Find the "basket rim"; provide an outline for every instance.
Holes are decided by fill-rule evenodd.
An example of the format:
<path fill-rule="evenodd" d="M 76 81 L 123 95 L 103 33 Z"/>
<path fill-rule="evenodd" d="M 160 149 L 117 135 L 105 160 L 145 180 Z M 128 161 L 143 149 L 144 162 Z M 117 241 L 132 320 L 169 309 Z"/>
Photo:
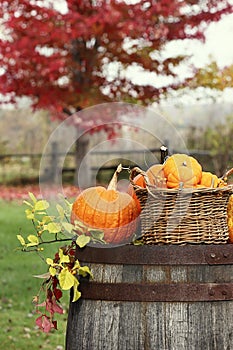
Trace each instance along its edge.
<path fill-rule="evenodd" d="M 233 194 L 233 184 L 230 184 L 226 186 L 222 187 L 211 188 L 207 187 L 196 188 L 194 187 L 186 188 L 182 187 L 173 189 L 174 188 L 160 188 L 153 185 L 148 184 L 147 183 L 146 188 L 141 187 L 135 184 L 134 187 L 137 190 L 150 192 L 150 191 L 162 193 L 181 193 L 179 192 L 188 193 L 209 193 L 228 192 L 232 192 Z"/>
<path fill-rule="evenodd" d="M 226 186 L 218 187 L 186 187 L 181 186 L 178 188 L 174 188 L 158 187 L 149 183 L 148 178 L 145 171 L 144 171 L 138 167 L 134 167 L 130 172 L 130 176 L 129 178 L 130 182 L 135 190 L 147 192 L 153 191 L 151 192 L 168 193 L 172 193 L 176 194 L 181 192 L 189 194 L 196 193 L 209 193 L 228 192 L 232 192 L 233 194 L 233 183 L 231 184 L 227 184 Z M 136 174 L 140 174 L 144 177 L 146 186 L 145 188 L 138 185 L 134 183 L 133 179 L 136 172 Z M 228 171 L 228 173 L 233 173 L 233 168 Z"/>

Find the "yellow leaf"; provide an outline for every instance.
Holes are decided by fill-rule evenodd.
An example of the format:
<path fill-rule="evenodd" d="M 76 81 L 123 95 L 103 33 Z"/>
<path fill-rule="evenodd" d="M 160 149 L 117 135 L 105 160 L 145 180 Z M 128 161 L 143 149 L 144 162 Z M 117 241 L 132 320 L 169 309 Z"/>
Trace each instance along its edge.
<path fill-rule="evenodd" d="M 17 238 L 20 242 L 22 246 L 25 246 L 26 244 L 24 239 L 21 235 L 17 235 Z"/>
<path fill-rule="evenodd" d="M 86 277 L 88 275 L 93 278 L 93 276 L 88 266 L 81 266 L 78 271 L 80 275 L 83 275 L 81 276 Z"/>
<path fill-rule="evenodd" d="M 49 272 L 51 276 L 55 276 L 56 274 L 56 269 L 54 267 L 50 266 L 49 271 Z"/>
<path fill-rule="evenodd" d="M 47 264 L 49 265 L 53 265 L 54 263 L 52 259 L 51 258 L 47 258 L 46 261 Z"/>
<path fill-rule="evenodd" d="M 33 205 L 29 202 L 25 200 L 24 199 L 23 203 L 33 208 Z"/>
<path fill-rule="evenodd" d="M 31 244 L 32 245 L 38 245 L 39 244 L 39 240 L 37 236 L 33 235 L 29 235 L 27 238 L 28 240 Z"/>
<path fill-rule="evenodd" d="M 80 268 L 80 264 L 78 260 L 76 260 L 74 266 L 73 265 L 72 271 L 78 270 Z"/>
<path fill-rule="evenodd" d="M 75 282 L 75 278 L 67 268 L 64 268 L 60 273 L 58 277 L 60 286 L 63 290 L 68 290 L 73 287 Z"/>
<path fill-rule="evenodd" d="M 33 202 L 34 204 L 38 201 L 37 200 L 33 193 L 31 192 L 28 193 L 28 194 L 30 198 Z"/>
<path fill-rule="evenodd" d="M 74 226 L 70 223 L 66 222 L 62 222 L 62 225 L 64 228 L 68 233 L 72 233 L 72 232 L 74 228 Z"/>
<path fill-rule="evenodd" d="M 79 291 L 78 290 L 79 282 L 76 277 L 74 277 L 74 281 L 73 292 L 74 292 L 73 294 L 73 298 L 72 302 L 74 302 L 78 300 L 81 296 L 81 292 Z"/>
<path fill-rule="evenodd" d="M 63 207 L 61 205 L 57 204 L 56 207 L 59 214 L 61 218 L 62 219 L 63 219 L 65 215 Z"/>
<path fill-rule="evenodd" d="M 53 219 L 53 217 L 49 216 L 45 216 L 47 215 L 43 216 L 42 221 L 43 224 L 46 224 L 52 221 Z"/>
<path fill-rule="evenodd" d="M 32 220 L 34 219 L 34 212 L 33 214 L 32 210 L 28 209 L 25 210 L 26 217 L 27 219 Z"/>
<path fill-rule="evenodd" d="M 63 252 L 63 250 L 61 249 L 59 249 L 59 253 L 60 263 L 69 263 L 70 261 L 70 257 L 68 255 L 64 255 Z"/>
<path fill-rule="evenodd" d="M 36 202 L 34 207 L 35 211 L 40 211 L 45 210 L 49 207 L 49 203 L 45 200 L 40 200 Z"/>
<path fill-rule="evenodd" d="M 52 222 L 50 223 L 46 226 L 46 229 L 51 233 L 57 233 L 61 231 L 61 228 L 59 224 L 57 223 Z"/>
<path fill-rule="evenodd" d="M 80 235 L 76 240 L 76 244 L 81 248 L 85 247 L 90 241 L 90 237 L 85 235 Z"/>

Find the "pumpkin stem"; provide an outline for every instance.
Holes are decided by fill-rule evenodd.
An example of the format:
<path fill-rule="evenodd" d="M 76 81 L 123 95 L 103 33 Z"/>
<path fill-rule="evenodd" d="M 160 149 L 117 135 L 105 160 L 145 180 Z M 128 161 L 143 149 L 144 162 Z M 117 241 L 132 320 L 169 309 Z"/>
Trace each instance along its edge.
<path fill-rule="evenodd" d="M 117 183 L 118 175 L 122 170 L 122 166 L 120 163 L 117 168 L 112 177 L 111 181 L 110 181 L 108 186 L 107 189 L 108 190 L 116 190 L 117 186 Z"/>

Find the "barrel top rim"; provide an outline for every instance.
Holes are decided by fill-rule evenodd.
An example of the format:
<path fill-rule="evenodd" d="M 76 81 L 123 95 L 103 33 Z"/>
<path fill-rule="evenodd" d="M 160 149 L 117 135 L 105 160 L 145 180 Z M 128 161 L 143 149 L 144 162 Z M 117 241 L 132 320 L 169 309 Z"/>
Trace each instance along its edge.
<path fill-rule="evenodd" d="M 130 244 L 115 247 L 97 246 L 87 246 L 83 248 L 77 248 L 76 252 L 76 256 L 80 261 L 84 262 L 108 264 L 113 264 L 152 265 L 156 264 L 161 265 L 222 265 L 233 264 L 233 244 L 197 244 L 175 245 L 170 244 L 160 245 L 137 245 Z"/>

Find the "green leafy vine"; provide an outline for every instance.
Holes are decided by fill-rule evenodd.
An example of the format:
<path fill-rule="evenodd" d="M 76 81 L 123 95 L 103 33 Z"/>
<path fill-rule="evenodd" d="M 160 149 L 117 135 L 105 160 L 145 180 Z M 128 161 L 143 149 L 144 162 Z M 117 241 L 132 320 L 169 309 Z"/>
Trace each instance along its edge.
<path fill-rule="evenodd" d="M 84 248 L 91 241 L 94 243 L 100 243 L 105 244 L 103 231 L 89 228 L 79 221 L 70 222 L 72 204 L 64 198 L 60 197 L 62 204 L 57 204 L 53 206 L 46 200 L 39 200 L 31 193 L 29 193 L 29 200 L 23 203 L 28 207 L 25 211 L 26 218 L 32 222 L 34 232 L 29 234 L 25 237 L 20 234 L 17 235 L 20 245 L 19 249 L 25 252 L 37 252 L 47 265 L 47 271 L 43 274 L 39 275 L 35 275 L 35 277 L 44 279 L 38 294 L 32 299 L 36 307 L 36 313 L 40 314 L 36 321 L 37 326 L 43 331 L 47 333 L 52 329 L 57 329 L 57 323 L 54 317 L 54 313 L 64 313 L 59 300 L 62 298 L 62 291 L 73 289 L 73 303 L 81 297 L 81 293 L 78 288 L 80 283 L 80 277 L 93 278 L 92 274 L 88 266 L 81 266 L 76 256 L 76 247 Z M 61 242 L 66 245 L 60 247 L 53 259 L 49 257 L 45 259 L 39 254 L 44 250 L 43 245 L 56 243 Z M 45 296 L 44 301 L 40 303 L 40 296 L 43 291 Z M 53 213 L 48 215 L 48 210 Z M 42 307 L 44 311 L 40 311 Z"/>

